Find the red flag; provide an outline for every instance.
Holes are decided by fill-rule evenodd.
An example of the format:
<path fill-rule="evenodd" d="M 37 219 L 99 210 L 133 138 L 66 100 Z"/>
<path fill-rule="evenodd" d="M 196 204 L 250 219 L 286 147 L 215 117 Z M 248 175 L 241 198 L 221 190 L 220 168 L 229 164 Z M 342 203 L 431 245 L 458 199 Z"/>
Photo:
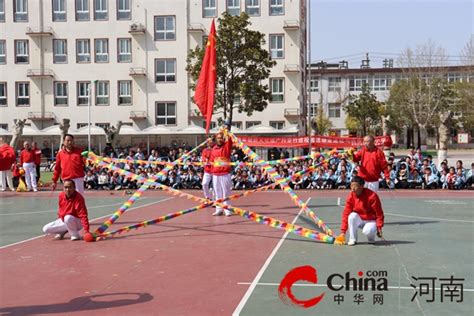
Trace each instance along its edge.
<path fill-rule="evenodd" d="M 216 34 L 214 20 L 212 20 L 211 29 L 207 40 L 206 49 L 202 64 L 201 70 L 195 92 L 194 101 L 197 105 L 206 121 L 206 134 L 208 133 L 212 116 L 215 96 L 216 72 L 216 42 L 215 36 Z"/>

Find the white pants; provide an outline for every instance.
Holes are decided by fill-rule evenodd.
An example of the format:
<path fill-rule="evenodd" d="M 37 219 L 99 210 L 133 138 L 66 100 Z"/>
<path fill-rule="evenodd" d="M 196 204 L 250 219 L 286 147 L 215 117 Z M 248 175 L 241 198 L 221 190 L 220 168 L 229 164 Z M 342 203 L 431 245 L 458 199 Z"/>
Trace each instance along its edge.
<path fill-rule="evenodd" d="M 366 235 L 369 241 L 374 241 L 377 230 L 376 221 L 368 221 L 362 220 L 356 212 L 349 213 L 348 220 L 349 241 L 357 241 L 357 234 L 358 228 L 362 228 L 363 235 Z"/>
<path fill-rule="evenodd" d="M 28 191 L 29 190 L 34 189 L 32 190 L 37 190 L 36 175 L 36 165 L 33 163 L 23 163 L 23 168 L 25 172 L 25 178 Z"/>
<path fill-rule="evenodd" d="M 214 175 L 212 176 L 213 188 L 216 200 L 225 198 L 229 196 L 230 196 L 231 192 L 232 184 L 231 177 L 230 173 L 225 175 Z M 216 212 L 222 212 L 222 207 L 216 206 Z M 227 200 L 222 204 L 229 205 Z M 227 211 L 225 212 L 231 212 L 229 211 L 225 210 Z"/>
<path fill-rule="evenodd" d="M 379 182 L 377 181 L 373 182 L 365 182 L 365 183 L 364 187 L 369 189 L 375 192 L 378 192 L 379 188 Z"/>
<path fill-rule="evenodd" d="M 10 170 L 2 170 L 4 171 L 0 171 L 0 189 L 3 191 L 7 190 L 6 189 L 6 185 L 7 183 L 9 188 L 11 191 L 15 191 L 14 190 L 12 179 L 12 171 Z"/>
<path fill-rule="evenodd" d="M 80 237 L 79 231 L 83 228 L 82 224 L 80 219 L 71 215 L 66 215 L 64 218 L 64 222 L 60 218 L 50 223 L 46 224 L 43 228 L 43 232 L 46 234 L 59 234 L 68 231 L 71 237 Z"/>
<path fill-rule="evenodd" d="M 206 173 L 204 173 L 202 182 L 202 186 L 205 198 L 210 199 L 212 199 L 212 194 L 210 190 L 210 185 L 212 178 L 212 174 Z"/>
<path fill-rule="evenodd" d="M 77 192 L 79 192 L 84 198 L 84 177 L 82 177 L 73 179 L 72 180 L 75 184 L 75 188 Z"/>

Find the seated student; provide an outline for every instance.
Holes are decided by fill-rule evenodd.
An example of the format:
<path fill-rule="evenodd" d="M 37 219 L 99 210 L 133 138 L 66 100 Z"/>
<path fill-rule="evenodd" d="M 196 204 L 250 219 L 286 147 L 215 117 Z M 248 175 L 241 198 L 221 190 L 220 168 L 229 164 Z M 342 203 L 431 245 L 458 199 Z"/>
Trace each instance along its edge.
<path fill-rule="evenodd" d="M 407 168 L 407 164 L 405 163 L 401 163 L 400 168 L 398 172 L 397 177 L 395 181 L 395 187 L 398 189 L 404 189 L 408 188 L 408 176 L 409 172 Z"/>
<path fill-rule="evenodd" d="M 432 172 L 430 167 L 426 168 L 425 169 L 425 173 L 423 179 L 424 180 L 423 187 L 425 189 L 436 189 L 440 186 L 438 186 L 439 177 L 432 173 Z"/>
<path fill-rule="evenodd" d="M 448 187 L 447 183 L 447 179 L 448 171 L 445 169 L 440 169 L 439 182 L 440 185 L 442 189 L 447 189 Z"/>
<path fill-rule="evenodd" d="M 96 189 L 97 187 L 97 178 L 95 174 L 90 170 L 88 170 L 84 178 L 84 184 L 85 188 L 90 190 L 92 189 Z"/>
<path fill-rule="evenodd" d="M 301 176 L 296 176 L 295 178 L 290 181 L 289 182 L 290 187 L 295 190 L 299 190 L 303 188 L 303 180 Z"/>
<path fill-rule="evenodd" d="M 389 171 L 390 182 L 388 185 L 383 172 L 381 172 L 379 180 L 379 186 L 382 188 L 388 189 L 392 189 L 395 188 L 395 183 L 397 176 L 397 171 L 392 168 L 392 164 L 387 164 L 387 167 Z"/>
<path fill-rule="evenodd" d="M 454 184 L 454 188 L 455 190 L 459 190 L 464 189 L 465 185 L 466 185 L 466 181 L 465 177 L 463 173 L 463 169 L 459 168 L 456 172 L 456 180 Z"/>
<path fill-rule="evenodd" d="M 410 173 L 408 178 L 409 188 L 413 189 L 417 188 L 421 188 L 423 183 L 423 179 L 419 173 L 417 169 L 416 169 L 412 172 Z"/>
<path fill-rule="evenodd" d="M 446 176 L 446 185 L 449 190 L 454 190 L 454 185 L 456 181 L 456 174 L 454 166 L 449 168 L 449 172 Z"/>
<path fill-rule="evenodd" d="M 344 210 L 342 214 L 341 235 L 337 238 L 340 239 L 345 240 L 345 235 L 348 230 L 349 234 L 349 240 L 347 244 L 351 246 L 355 245 L 358 241 L 357 232 L 360 227 L 364 235 L 366 235 L 369 243 L 375 243 L 375 235 L 382 236 L 382 228 L 384 225 L 384 215 L 380 200 L 377 194 L 371 190 L 364 187 L 364 180 L 358 176 L 354 176 L 352 179 L 350 184 L 351 190 L 347 198 Z"/>
<path fill-rule="evenodd" d="M 103 169 L 98 177 L 98 189 L 104 189 L 108 190 L 110 189 L 109 184 L 109 178 L 107 172 L 104 170 Z"/>
<path fill-rule="evenodd" d="M 337 179 L 337 177 L 335 174 L 334 170 L 332 168 L 330 169 L 329 169 L 325 177 L 325 181 L 323 185 L 324 188 L 328 189 L 332 189 L 335 187 Z"/>
<path fill-rule="evenodd" d="M 56 234 L 54 238 L 59 240 L 63 238 L 66 233 L 69 232 L 72 241 L 80 240 L 81 238 L 79 231 L 83 228 L 85 233 L 89 233 L 89 223 L 87 210 L 84 199 L 80 193 L 76 191 L 74 181 L 70 180 L 64 180 L 64 187 L 63 192 L 60 193 L 58 198 L 59 202 L 58 219 L 48 224 L 43 227 L 43 232 L 47 234 Z"/>
<path fill-rule="evenodd" d="M 341 171 L 340 175 L 338 176 L 336 184 L 336 188 L 341 189 L 345 189 L 349 188 L 349 184 L 350 182 L 346 175 L 346 173 L 345 171 Z"/>
<path fill-rule="evenodd" d="M 324 185 L 325 177 L 324 169 L 321 167 L 319 167 L 317 172 L 313 175 L 312 184 L 312 188 L 318 189 L 322 189 Z"/>

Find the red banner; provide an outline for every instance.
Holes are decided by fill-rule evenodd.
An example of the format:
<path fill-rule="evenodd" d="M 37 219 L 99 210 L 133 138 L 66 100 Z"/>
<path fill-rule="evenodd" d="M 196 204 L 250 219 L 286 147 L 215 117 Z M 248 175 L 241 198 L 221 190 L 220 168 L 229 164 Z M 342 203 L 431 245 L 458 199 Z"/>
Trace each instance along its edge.
<path fill-rule="evenodd" d="M 247 146 L 256 147 L 276 147 L 299 148 L 309 147 L 309 137 L 305 136 L 297 137 L 270 137 L 238 136 Z M 312 147 L 331 148 L 349 148 L 353 147 L 355 148 L 363 145 L 363 138 L 345 137 L 316 136 L 312 136 Z M 375 145 L 378 147 L 392 147 L 392 141 L 390 136 L 381 136 L 379 137 L 375 137 Z"/>

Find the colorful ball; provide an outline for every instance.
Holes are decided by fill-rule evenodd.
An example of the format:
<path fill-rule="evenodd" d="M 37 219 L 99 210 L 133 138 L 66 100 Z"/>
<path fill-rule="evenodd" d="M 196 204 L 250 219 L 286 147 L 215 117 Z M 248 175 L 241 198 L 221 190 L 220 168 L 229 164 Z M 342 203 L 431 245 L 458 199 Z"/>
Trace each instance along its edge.
<path fill-rule="evenodd" d="M 87 242 L 93 242 L 95 241 L 95 237 L 90 233 L 85 233 L 83 237 L 84 241 Z"/>

